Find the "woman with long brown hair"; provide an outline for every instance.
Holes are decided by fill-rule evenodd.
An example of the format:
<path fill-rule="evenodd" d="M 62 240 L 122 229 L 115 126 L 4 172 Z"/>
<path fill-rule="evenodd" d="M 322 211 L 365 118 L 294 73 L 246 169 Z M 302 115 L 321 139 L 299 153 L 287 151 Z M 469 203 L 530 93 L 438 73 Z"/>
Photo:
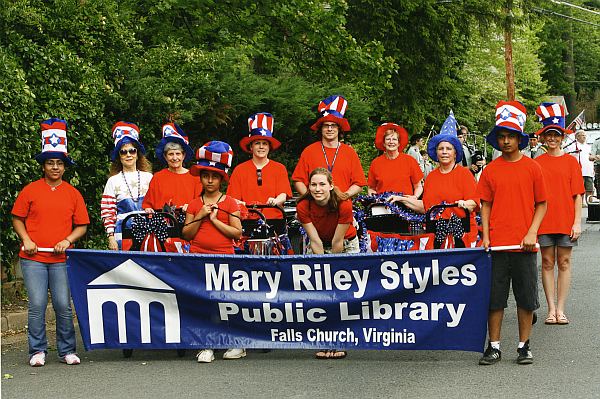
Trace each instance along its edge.
<path fill-rule="evenodd" d="M 145 148 L 139 141 L 139 127 L 133 123 L 125 122 L 117 122 L 112 129 L 115 147 L 111 155 L 112 162 L 110 170 L 110 176 L 106 184 L 101 201 L 101 215 L 108 239 L 109 249 L 114 250 L 123 249 L 121 237 L 122 228 L 121 224 L 123 219 L 133 212 L 142 211 L 142 204 L 152 178 L 151 165 L 145 156 Z"/>

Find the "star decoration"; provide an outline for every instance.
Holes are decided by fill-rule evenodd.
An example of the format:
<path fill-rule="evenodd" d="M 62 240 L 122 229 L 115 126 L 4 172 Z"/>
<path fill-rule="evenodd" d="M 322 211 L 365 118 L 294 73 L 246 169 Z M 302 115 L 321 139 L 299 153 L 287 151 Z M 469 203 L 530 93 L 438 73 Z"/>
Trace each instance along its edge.
<path fill-rule="evenodd" d="M 521 127 L 524 126 L 525 122 L 525 116 L 521 114 L 520 113 L 517 117 L 518 122 Z"/>
<path fill-rule="evenodd" d="M 552 119 L 552 123 L 554 124 L 558 124 L 559 122 L 559 118 L 556 117 Z"/>
<path fill-rule="evenodd" d="M 324 113 L 323 111 L 323 116 L 326 116 L 330 114 L 328 113 L 330 112 L 326 111 Z"/>
<path fill-rule="evenodd" d="M 56 147 L 59 143 L 60 142 L 60 138 L 54 133 L 50 136 L 49 140 L 52 146 Z"/>
<path fill-rule="evenodd" d="M 505 120 L 512 116 L 511 112 L 508 109 L 504 108 L 501 112 L 500 117 Z"/>
<path fill-rule="evenodd" d="M 263 136 L 267 136 L 268 134 L 266 130 L 264 129 L 260 129 L 259 131 L 262 137 Z"/>
<path fill-rule="evenodd" d="M 216 166 L 216 162 L 214 161 L 209 161 L 209 166 Z"/>

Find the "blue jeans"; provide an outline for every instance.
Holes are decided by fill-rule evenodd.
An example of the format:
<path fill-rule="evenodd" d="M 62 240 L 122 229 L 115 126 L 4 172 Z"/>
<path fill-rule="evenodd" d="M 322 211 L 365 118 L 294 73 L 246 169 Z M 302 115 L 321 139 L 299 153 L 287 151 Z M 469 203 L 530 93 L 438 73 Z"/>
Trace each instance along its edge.
<path fill-rule="evenodd" d="M 56 317 L 57 348 L 59 357 L 76 352 L 76 337 L 73 322 L 66 263 L 43 263 L 21 258 L 20 262 L 26 289 L 29 297 L 28 314 L 28 339 L 30 356 L 38 352 L 47 352 L 47 343 L 45 314 L 48 301 L 48 290 L 49 288 Z"/>

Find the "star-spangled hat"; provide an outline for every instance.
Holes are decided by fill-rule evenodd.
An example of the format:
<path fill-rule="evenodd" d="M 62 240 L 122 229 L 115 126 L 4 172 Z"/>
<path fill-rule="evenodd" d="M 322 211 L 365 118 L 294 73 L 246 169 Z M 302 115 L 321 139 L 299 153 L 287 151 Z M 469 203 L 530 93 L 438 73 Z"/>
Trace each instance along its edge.
<path fill-rule="evenodd" d="M 115 147 L 111 154 L 111 160 L 114 161 L 119 157 L 119 151 L 123 145 L 129 143 L 136 144 L 139 148 L 140 151 L 144 156 L 146 152 L 144 147 L 139 140 L 139 133 L 140 129 L 136 124 L 129 122 L 119 121 L 114 124 L 112 128 L 112 136 L 114 140 Z"/>
<path fill-rule="evenodd" d="M 570 130 L 565 129 L 565 110 L 563 106 L 557 103 L 545 102 L 537 106 L 536 114 L 543 127 L 535 133 L 539 136 L 548 130 L 555 130 L 564 135 L 574 133 Z"/>
<path fill-rule="evenodd" d="M 458 138 L 457 134 L 458 128 L 458 124 L 451 109 L 450 113 L 441 128 L 440 133 L 432 137 L 427 144 L 427 151 L 430 158 L 435 162 L 439 162 L 437 154 L 437 147 L 440 142 L 448 142 L 454 147 L 456 154 L 456 163 L 462 162 L 463 152 L 462 144 Z"/>
<path fill-rule="evenodd" d="M 381 151 L 385 151 L 385 147 L 384 142 L 385 133 L 389 130 L 393 130 L 398 133 L 399 145 L 398 149 L 401 153 L 407 145 L 409 140 L 408 133 L 405 128 L 397 124 L 387 122 L 389 123 L 384 123 L 378 127 L 376 131 L 375 144 L 376 148 Z"/>
<path fill-rule="evenodd" d="M 190 168 L 190 173 L 195 176 L 200 176 L 202 170 L 207 170 L 217 172 L 222 176 L 224 180 L 228 181 L 228 173 L 232 163 L 233 155 L 233 151 L 230 145 L 221 141 L 210 141 L 201 146 L 196 152 L 196 157 L 197 163 Z"/>
<path fill-rule="evenodd" d="M 320 115 L 316 122 L 310 127 L 314 131 L 318 131 L 321 125 L 326 121 L 333 122 L 339 125 L 342 132 L 351 131 L 349 123 L 345 118 L 345 114 L 347 107 L 347 101 L 340 95 L 332 95 L 321 101 L 317 108 Z"/>
<path fill-rule="evenodd" d="M 68 156 L 67 145 L 67 138 L 66 134 L 67 126 L 67 122 L 64 120 L 56 118 L 51 118 L 40 123 L 41 129 L 41 153 L 35 156 L 36 161 L 42 165 L 47 159 L 60 159 L 68 165 L 71 166 L 75 164 L 73 160 Z"/>
<path fill-rule="evenodd" d="M 524 128 L 526 120 L 526 110 L 524 105 L 518 101 L 500 101 L 496 106 L 496 124 L 495 126 L 486 137 L 486 141 L 494 148 L 499 151 L 501 151 L 497 139 L 497 133 L 501 130 L 507 130 L 513 132 L 518 133 L 520 138 L 519 149 L 523 149 L 528 145 L 529 139 L 528 134 L 524 133 Z"/>
<path fill-rule="evenodd" d="M 278 140 L 273 137 L 273 131 L 274 117 L 269 113 L 262 112 L 251 115 L 248 120 L 249 135 L 240 140 L 239 144 L 243 151 L 251 154 L 250 146 L 253 141 L 258 140 L 267 140 L 270 144 L 271 150 L 275 150 L 279 148 L 281 144 Z"/>
<path fill-rule="evenodd" d="M 192 148 L 189 144 L 189 138 L 177 123 L 167 123 L 162 126 L 162 138 L 155 151 L 156 158 L 160 160 L 164 164 L 166 164 L 166 160 L 164 156 L 164 151 L 165 145 L 169 142 L 173 142 L 181 145 L 185 153 L 184 161 L 189 161 L 194 157 L 194 152 Z"/>

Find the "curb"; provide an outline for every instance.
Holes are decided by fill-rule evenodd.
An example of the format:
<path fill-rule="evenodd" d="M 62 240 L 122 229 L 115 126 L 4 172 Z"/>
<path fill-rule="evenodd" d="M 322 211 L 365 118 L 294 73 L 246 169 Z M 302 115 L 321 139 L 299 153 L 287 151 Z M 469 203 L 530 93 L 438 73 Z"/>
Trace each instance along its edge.
<path fill-rule="evenodd" d="M 1 332 L 4 333 L 11 331 L 12 332 L 17 332 L 26 329 L 28 322 L 28 312 L 26 309 L 25 311 L 15 312 L 3 312 L 1 319 Z M 49 304 L 46 310 L 46 323 L 53 323 L 55 320 L 55 314 L 51 305 Z"/>

